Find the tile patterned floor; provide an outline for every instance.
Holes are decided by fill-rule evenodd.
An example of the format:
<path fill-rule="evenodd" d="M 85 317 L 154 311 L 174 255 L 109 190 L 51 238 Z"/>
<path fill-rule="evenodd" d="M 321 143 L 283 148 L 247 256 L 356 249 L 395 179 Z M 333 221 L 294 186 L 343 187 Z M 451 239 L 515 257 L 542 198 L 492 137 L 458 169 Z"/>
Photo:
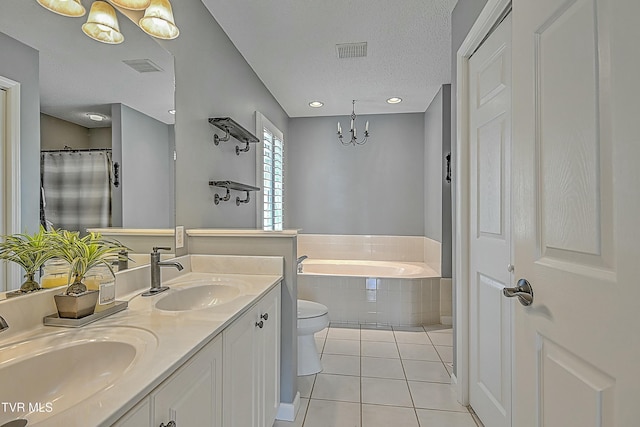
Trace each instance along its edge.
<path fill-rule="evenodd" d="M 452 367 L 452 330 L 448 327 L 439 325 L 410 328 L 371 328 L 332 324 L 328 328 L 316 334 L 316 344 L 322 356 L 323 373 L 298 378 L 298 385 L 301 396 L 301 407 L 294 422 L 275 421 L 275 427 L 478 427 L 470 411 L 457 403 L 454 392 L 450 385 L 450 375 Z"/>

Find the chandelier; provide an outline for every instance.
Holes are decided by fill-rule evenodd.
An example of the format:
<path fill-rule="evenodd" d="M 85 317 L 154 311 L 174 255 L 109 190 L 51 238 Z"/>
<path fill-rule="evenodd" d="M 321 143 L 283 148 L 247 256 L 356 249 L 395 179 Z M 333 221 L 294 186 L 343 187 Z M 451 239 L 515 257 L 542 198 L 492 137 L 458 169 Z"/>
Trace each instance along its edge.
<path fill-rule="evenodd" d="M 179 36 L 179 31 L 176 25 L 169 0 L 113 0 L 105 1 L 97 0 L 92 3 L 87 21 L 82 27 L 83 32 L 91 38 L 100 42 L 110 44 L 118 44 L 124 42 L 124 37 L 120 31 L 115 9 L 113 5 L 117 7 L 133 20 L 137 22 L 139 27 L 148 34 L 154 37 L 162 39 L 173 39 Z M 80 17 L 85 15 L 86 11 L 80 0 L 36 0 L 39 4 L 50 11 L 68 17 Z"/>
<path fill-rule="evenodd" d="M 342 129 L 339 121 L 337 127 L 337 134 L 340 141 L 343 145 L 351 145 L 355 146 L 358 145 L 362 145 L 366 143 L 369 136 L 369 130 L 368 132 L 369 124 L 368 120 L 365 125 L 364 137 L 360 140 L 357 139 L 357 133 L 355 125 L 356 118 L 355 111 L 355 100 L 352 100 L 352 113 L 350 117 L 351 119 L 350 134 L 351 132 L 351 139 L 347 141 L 343 139 Z"/>

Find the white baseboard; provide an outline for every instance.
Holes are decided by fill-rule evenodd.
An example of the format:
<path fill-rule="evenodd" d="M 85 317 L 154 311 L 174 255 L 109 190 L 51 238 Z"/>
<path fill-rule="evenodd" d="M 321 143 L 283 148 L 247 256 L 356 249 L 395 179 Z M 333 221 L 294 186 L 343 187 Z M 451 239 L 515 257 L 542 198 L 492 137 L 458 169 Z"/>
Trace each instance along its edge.
<path fill-rule="evenodd" d="M 453 323 L 452 318 L 453 320 L 452 316 L 440 316 L 440 323 L 443 325 L 452 325 Z"/>
<path fill-rule="evenodd" d="M 300 394 L 301 393 L 297 392 L 293 402 L 289 403 L 281 402 L 276 417 L 277 420 L 290 421 L 294 421 L 300 406 Z"/>

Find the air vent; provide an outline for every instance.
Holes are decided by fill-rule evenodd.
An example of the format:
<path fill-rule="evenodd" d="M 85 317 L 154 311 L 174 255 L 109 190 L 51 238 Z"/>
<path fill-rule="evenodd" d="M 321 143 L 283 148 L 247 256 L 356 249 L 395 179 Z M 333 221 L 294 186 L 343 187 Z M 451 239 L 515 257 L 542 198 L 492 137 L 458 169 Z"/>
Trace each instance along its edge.
<path fill-rule="evenodd" d="M 137 59 L 133 60 L 123 60 L 124 63 L 140 73 L 159 72 L 163 71 L 163 69 L 148 59 Z"/>
<path fill-rule="evenodd" d="M 339 59 L 352 58 L 367 57 L 367 42 L 358 42 L 360 43 L 355 43 L 337 44 L 336 47 L 337 55 Z"/>

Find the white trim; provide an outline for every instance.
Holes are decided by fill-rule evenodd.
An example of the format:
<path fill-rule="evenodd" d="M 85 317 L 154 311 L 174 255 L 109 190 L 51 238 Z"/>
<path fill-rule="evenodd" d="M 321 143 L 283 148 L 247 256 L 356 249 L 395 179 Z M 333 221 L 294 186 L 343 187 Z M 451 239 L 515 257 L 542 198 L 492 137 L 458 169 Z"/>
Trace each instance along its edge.
<path fill-rule="evenodd" d="M 256 135 L 259 140 L 256 149 L 256 174 L 255 178 L 256 182 L 255 186 L 259 187 L 261 189 L 256 196 L 256 227 L 260 230 L 264 230 L 263 217 L 263 209 L 264 201 L 262 187 L 263 189 L 263 137 L 264 139 L 263 131 L 264 127 L 268 128 L 274 136 L 282 141 L 283 145 L 283 157 L 284 155 L 284 149 L 285 141 L 283 132 L 262 114 L 256 110 L 255 114 L 256 126 Z M 284 199 L 286 196 L 286 183 L 283 176 L 283 210 L 284 208 Z M 283 171 L 285 167 L 283 163 Z"/>
<path fill-rule="evenodd" d="M 511 0 L 488 0 L 485 6 L 457 52 L 457 87 L 456 100 L 457 118 L 456 127 L 457 131 L 455 168 L 456 180 L 456 211 L 455 215 L 456 227 L 454 261 L 456 296 L 456 374 L 454 384 L 459 402 L 464 405 L 469 405 L 469 300 L 469 223 L 470 219 L 469 212 L 469 123 L 468 100 L 470 96 L 468 84 L 469 70 L 469 59 L 497 22 L 511 3 Z"/>
<path fill-rule="evenodd" d="M 5 196 L 4 205 L 5 209 L 3 213 L 5 222 L 4 227 L 6 234 L 21 233 L 21 194 L 20 171 L 20 83 L 0 76 L 0 88 L 6 91 L 7 120 L 6 145 L 2 167 L 4 175 L 4 187 L 1 193 Z M 7 268 L 5 286 L 8 290 L 11 283 L 21 283 L 22 273 L 18 265 L 10 264 Z"/>
<path fill-rule="evenodd" d="M 281 402 L 276 416 L 276 420 L 290 421 L 294 421 L 299 410 L 300 406 L 300 394 L 301 393 L 297 392 L 293 402 L 291 403 L 287 403 Z"/>

